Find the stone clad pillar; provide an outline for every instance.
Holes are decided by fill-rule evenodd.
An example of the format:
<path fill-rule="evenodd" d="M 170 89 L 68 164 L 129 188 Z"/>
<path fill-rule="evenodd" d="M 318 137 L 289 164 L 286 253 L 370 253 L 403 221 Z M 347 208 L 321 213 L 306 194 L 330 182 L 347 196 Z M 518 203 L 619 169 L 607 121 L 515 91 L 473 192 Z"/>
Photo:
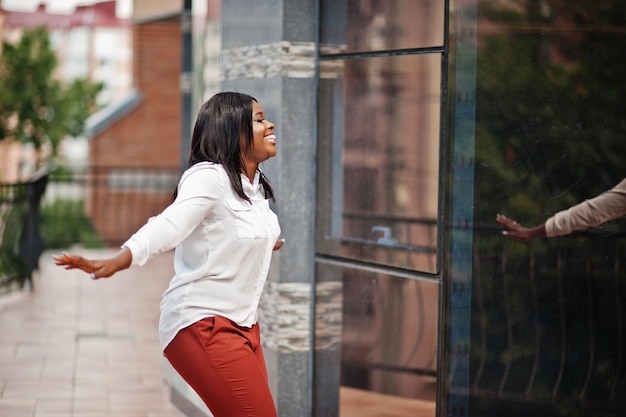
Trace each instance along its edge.
<path fill-rule="evenodd" d="M 308 0 L 272 0 L 260 2 L 231 0 L 222 2 L 221 90 L 232 90 L 247 93 L 258 99 L 264 110 L 267 118 L 276 124 L 277 140 L 277 156 L 264 163 L 262 168 L 269 178 L 276 193 L 276 203 L 273 207 L 279 218 L 286 244 L 275 254 L 263 297 L 259 306 L 262 337 L 271 386 L 280 416 L 310 416 L 312 407 L 311 292 L 314 269 L 314 252 L 316 123 L 315 43 L 317 27 L 316 2 Z"/>

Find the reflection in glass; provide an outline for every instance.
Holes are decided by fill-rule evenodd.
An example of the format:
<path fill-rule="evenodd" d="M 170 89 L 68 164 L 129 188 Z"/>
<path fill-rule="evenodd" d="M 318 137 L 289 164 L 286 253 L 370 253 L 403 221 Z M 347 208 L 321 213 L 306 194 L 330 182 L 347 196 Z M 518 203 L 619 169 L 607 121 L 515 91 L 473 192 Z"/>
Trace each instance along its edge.
<path fill-rule="evenodd" d="M 503 238 L 494 220 L 497 213 L 507 214 L 525 224 L 538 224 L 557 211 L 611 188 L 626 176 L 626 156 L 625 92 L 626 60 L 622 59 L 626 20 L 622 2 L 613 1 L 571 1 L 526 1 L 512 2 L 478 1 L 476 52 L 476 132 L 473 236 L 471 306 L 469 397 L 468 416 L 515 416 L 621 416 L 626 405 L 626 244 L 624 218 L 602 228 L 565 237 L 529 242 L 519 242 Z M 456 357 L 452 346 L 446 357 Z"/>
<path fill-rule="evenodd" d="M 373 51 L 438 46 L 443 44 L 444 1 L 425 1 L 405 0 L 383 1 L 357 0 L 321 0 L 321 54 L 361 51 Z"/>
<path fill-rule="evenodd" d="M 318 267 L 318 293 L 316 339 L 318 344 L 330 345 L 328 335 L 334 334 L 336 328 L 340 329 L 340 343 L 336 350 L 331 349 L 317 353 L 316 368 L 327 376 L 338 369 L 341 386 L 341 402 L 344 407 L 354 410 L 363 410 L 363 404 L 373 401 L 379 401 L 387 406 L 388 415 L 411 415 L 434 416 L 436 391 L 438 312 L 438 297 L 439 287 L 438 283 L 396 277 L 354 269 L 338 267 L 320 263 Z M 341 300 L 340 323 L 334 322 L 329 318 L 334 316 L 330 307 L 332 299 Z M 328 381 L 318 377 L 317 393 L 321 396 Z M 378 397 L 371 397 L 372 393 L 385 394 Z M 330 352 L 335 352 L 334 360 Z"/>
<path fill-rule="evenodd" d="M 318 243 L 321 252 L 432 273 L 437 271 L 436 258 L 438 191 L 440 103 L 440 55 L 410 55 L 323 62 L 322 78 L 320 82 L 320 183 Z"/>
<path fill-rule="evenodd" d="M 434 400 L 437 338 L 437 300 L 438 288 L 436 284 L 416 280 L 396 278 L 353 270 L 344 270 L 343 279 L 342 385 L 414 398 L 423 398 Z"/>

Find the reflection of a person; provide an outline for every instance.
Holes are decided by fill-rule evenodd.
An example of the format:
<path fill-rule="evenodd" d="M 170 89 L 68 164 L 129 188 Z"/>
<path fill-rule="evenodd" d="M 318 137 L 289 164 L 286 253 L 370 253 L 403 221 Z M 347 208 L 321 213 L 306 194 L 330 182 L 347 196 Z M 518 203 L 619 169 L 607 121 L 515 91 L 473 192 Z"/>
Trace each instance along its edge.
<path fill-rule="evenodd" d="M 533 227 L 524 227 L 517 222 L 500 214 L 496 215 L 496 220 L 508 228 L 502 234 L 524 240 L 566 235 L 578 230 L 583 230 L 626 215 L 626 178 L 613 188 L 597 196 L 557 213 L 541 224 Z"/>

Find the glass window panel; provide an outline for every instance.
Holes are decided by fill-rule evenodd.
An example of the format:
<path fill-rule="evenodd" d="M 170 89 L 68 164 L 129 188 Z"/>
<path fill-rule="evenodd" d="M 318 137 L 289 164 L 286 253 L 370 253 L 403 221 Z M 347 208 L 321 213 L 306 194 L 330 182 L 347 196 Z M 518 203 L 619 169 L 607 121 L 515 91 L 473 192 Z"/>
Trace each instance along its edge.
<path fill-rule="evenodd" d="M 626 176 L 626 138 L 624 83 L 626 60 L 622 59 L 626 22 L 623 3 L 615 0 L 570 2 L 562 0 L 505 2 L 477 1 L 478 15 L 451 16 L 452 27 L 460 31 L 450 37 L 458 41 L 451 53 L 451 61 L 476 53 L 475 73 L 476 93 L 468 96 L 475 105 L 475 166 L 473 208 L 472 253 L 457 253 L 459 246 L 450 246 L 450 257 L 473 261 L 470 286 L 471 302 L 458 306 L 467 319 L 467 329 L 448 319 L 451 335 L 468 335 L 468 367 L 458 366 L 458 380 L 466 385 L 450 383 L 441 415 L 458 413 L 463 403 L 468 417 L 515 416 L 622 416 L 626 400 L 626 367 L 624 343 L 626 331 L 626 252 L 625 217 L 593 229 L 555 238 L 521 242 L 501 236 L 495 213 L 503 213 L 530 227 L 541 223 L 553 214 L 611 188 Z M 445 356 L 449 364 L 459 364 L 458 346 L 451 343 Z M 449 285 L 451 304 L 462 299 L 463 286 Z M 461 62 L 457 62 L 456 90 L 464 90 Z M 460 115 L 470 106 L 457 99 L 452 114 Z M 450 9 L 459 11 L 472 2 L 454 1 Z M 441 376 L 446 383 L 455 380 L 452 367 L 449 375 Z M 447 264 L 444 268 L 451 276 L 454 265 Z M 457 146 L 460 137 L 452 137 L 451 142 Z"/>
<path fill-rule="evenodd" d="M 367 0 L 322 0 L 321 5 L 321 54 L 343 52 L 366 51 L 374 51 L 435 46 L 443 46 L 444 12 L 445 1 L 435 0 L 385 0 L 381 1 Z"/>
<path fill-rule="evenodd" d="M 322 77 L 320 81 L 319 164 L 318 251 L 325 253 L 432 273 L 436 273 L 439 150 L 440 134 L 440 55 L 406 55 L 323 62 Z"/>
<path fill-rule="evenodd" d="M 438 283 L 396 277 L 361 270 L 318 263 L 317 275 L 320 298 L 317 305 L 319 320 L 316 327 L 318 343 L 330 346 L 328 335 L 335 333 L 334 326 L 340 329 L 340 346 L 336 349 L 316 350 L 318 370 L 325 370 L 326 379 L 317 379 L 316 391 L 326 394 L 324 384 L 328 384 L 330 375 L 336 375 L 342 385 L 339 393 L 342 415 L 369 415 L 368 411 L 362 408 L 364 404 L 377 403 L 384 407 L 387 415 L 410 415 L 435 416 L 438 333 L 438 299 L 439 287 Z M 333 299 L 341 300 L 340 323 L 333 322 L 327 317 L 334 317 L 334 309 L 329 308 Z M 319 400 L 322 408 L 328 401 L 327 397 Z"/>
<path fill-rule="evenodd" d="M 410 397 L 434 400 L 437 340 L 438 285 L 422 281 L 397 278 L 354 270 L 344 270 L 343 277 L 342 366 L 342 385 L 362 389 Z"/>

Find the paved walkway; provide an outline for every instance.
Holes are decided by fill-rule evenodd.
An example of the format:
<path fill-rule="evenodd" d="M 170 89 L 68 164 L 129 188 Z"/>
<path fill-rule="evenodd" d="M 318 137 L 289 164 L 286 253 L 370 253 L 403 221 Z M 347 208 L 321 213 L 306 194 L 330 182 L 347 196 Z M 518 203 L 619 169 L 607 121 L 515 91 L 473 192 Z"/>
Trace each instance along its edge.
<path fill-rule="evenodd" d="M 158 342 L 157 328 L 160 297 L 171 276 L 171 253 L 152 260 L 144 267 L 127 270 L 109 279 L 92 281 L 82 272 L 64 270 L 54 265 L 49 251 L 42 255 L 39 271 L 34 276 L 35 290 L 0 297 L 0 417 L 184 417 L 170 402 L 164 378 L 164 362 Z M 76 250 L 71 252 L 103 257 L 111 251 Z"/>

